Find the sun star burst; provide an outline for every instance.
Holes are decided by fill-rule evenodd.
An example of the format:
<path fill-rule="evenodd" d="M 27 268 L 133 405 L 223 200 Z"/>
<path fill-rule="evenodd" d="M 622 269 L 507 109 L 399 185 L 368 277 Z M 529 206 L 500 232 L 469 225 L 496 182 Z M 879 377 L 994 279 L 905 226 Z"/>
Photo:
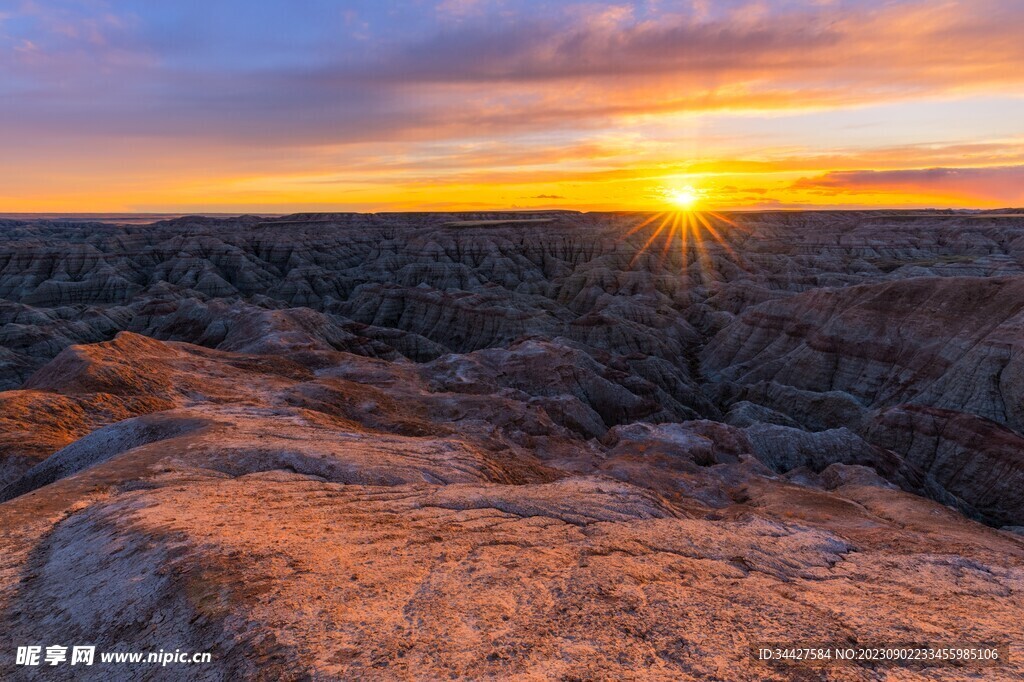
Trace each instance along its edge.
<path fill-rule="evenodd" d="M 687 268 L 692 251 L 695 263 L 701 268 L 701 278 L 705 275 L 702 269 L 712 267 L 708 246 L 713 243 L 716 247 L 725 252 L 726 257 L 737 262 L 741 261 L 725 237 L 728 230 L 747 230 L 726 216 L 710 211 L 697 211 L 692 208 L 697 199 L 695 192 L 692 198 L 684 196 L 671 200 L 677 205 L 691 207 L 649 215 L 625 234 L 624 239 L 643 231 L 649 231 L 633 257 L 631 266 L 649 252 L 659 240 L 663 242 L 659 251 L 659 260 L 663 262 L 675 244 L 680 252 L 680 262 L 684 272 Z"/>

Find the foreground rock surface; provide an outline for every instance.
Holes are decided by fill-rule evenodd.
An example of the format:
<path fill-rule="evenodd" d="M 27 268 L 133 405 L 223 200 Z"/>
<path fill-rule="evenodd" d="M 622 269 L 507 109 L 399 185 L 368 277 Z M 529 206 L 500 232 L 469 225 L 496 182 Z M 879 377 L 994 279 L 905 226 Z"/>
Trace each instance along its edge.
<path fill-rule="evenodd" d="M 16 223 L 4 225 L 0 284 L 1 360 L 0 439 L 0 611 L 9 645 L 93 643 L 108 651 L 209 650 L 212 664 L 159 670 L 96 669 L 103 679 L 707 679 L 736 680 L 1015 679 L 1024 674 L 1024 535 L 1024 439 L 1021 435 L 1024 220 L 969 215 L 756 214 L 720 221 L 723 244 L 700 231 L 640 250 L 652 232 L 627 235 L 638 216 L 549 214 L 546 223 L 509 224 L 510 216 L 302 216 L 286 219 L 182 220 L 146 227 Z M 750 646 L 765 643 L 1011 643 L 1011 660 L 1000 667 L 766 664 L 752 659 Z M 2 660 L 4 679 L 25 674 Z M 66 666 L 47 678 L 77 679 Z"/>

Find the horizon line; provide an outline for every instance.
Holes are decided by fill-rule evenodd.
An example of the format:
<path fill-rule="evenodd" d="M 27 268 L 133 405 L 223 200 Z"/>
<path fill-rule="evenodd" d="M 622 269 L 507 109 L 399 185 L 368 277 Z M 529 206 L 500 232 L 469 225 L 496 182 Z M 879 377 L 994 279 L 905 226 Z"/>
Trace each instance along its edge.
<path fill-rule="evenodd" d="M 531 208 L 491 208 L 436 210 L 385 210 L 299 209 L 282 212 L 258 211 L 165 211 L 24 211 L 0 212 L 0 219 L 47 216 L 76 217 L 152 216 L 159 217 L 213 217 L 232 218 L 249 216 L 274 218 L 301 215 L 443 215 L 493 213 L 514 214 L 546 213 L 589 214 L 637 214 L 679 212 L 712 213 L 789 213 L 812 212 L 893 212 L 905 213 L 922 212 L 938 212 L 976 214 L 1019 213 L 1024 216 L 1024 206 L 1010 206 L 995 208 L 947 207 L 934 206 L 906 207 L 827 205 L 817 205 L 808 207 L 734 208 L 683 209 L 668 207 L 641 209 L 637 208 L 611 209 Z"/>

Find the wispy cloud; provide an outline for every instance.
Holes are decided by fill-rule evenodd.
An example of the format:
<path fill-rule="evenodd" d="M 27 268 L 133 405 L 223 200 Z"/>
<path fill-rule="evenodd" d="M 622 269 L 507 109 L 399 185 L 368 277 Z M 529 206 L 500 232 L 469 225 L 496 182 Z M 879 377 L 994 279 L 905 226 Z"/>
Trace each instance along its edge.
<path fill-rule="evenodd" d="M 24 76 L 25 92 L 11 113 L 27 122 L 36 116 L 72 127 L 77 121 L 53 116 L 51 96 L 56 92 L 85 111 L 77 126 L 116 127 L 130 118 L 128 130 L 230 134 L 347 139 L 360 135 L 428 134 L 462 136 L 481 126 L 493 131 L 581 124 L 604 125 L 620 117 L 696 111 L 838 107 L 877 101 L 968 91 L 997 85 L 1024 86 L 1024 45 L 1018 30 L 1024 23 L 1024 5 L 986 0 L 963 2 L 908 2 L 850 5 L 787 4 L 777 11 L 754 11 L 755 4 L 737 4 L 727 15 L 703 19 L 693 12 L 642 16 L 617 5 L 545 13 L 492 14 L 498 5 L 448 0 L 437 10 L 467 15 L 467 22 L 421 29 L 397 42 L 383 39 L 366 56 L 346 44 L 330 47 L 311 43 L 306 57 L 269 64 L 212 58 L 199 68 L 179 60 L 174 41 L 146 42 L 153 29 L 136 15 L 107 12 L 90 17 L 31 4 L 34 34 L 26 37 L 47 57 L 32 64 L 7 62 L 5 69 Z M 240 40 L 228 27 L 224 42 Z M 107 97 L 95 99 L 96 87 L 105 87 Z"/>

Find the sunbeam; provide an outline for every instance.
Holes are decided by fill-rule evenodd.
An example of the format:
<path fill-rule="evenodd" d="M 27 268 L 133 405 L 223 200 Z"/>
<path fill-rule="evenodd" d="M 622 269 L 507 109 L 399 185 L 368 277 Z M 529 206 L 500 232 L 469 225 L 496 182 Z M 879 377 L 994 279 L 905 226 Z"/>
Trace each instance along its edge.
<path fill-rule="evenodd" d="M 700 270 L 699 276 L 705 281 L 711 266 L 711 256 L 707 248 L 709 242 L 720 248 L 728 258 L 746 269 L 746 265 L 726 238 L 727 232 L 740 231 L 747 235 L 749 229 L 716 212 L 683 210 L 685 211 L 666 211 L 647 216 L 625 233 L 623 239 L 636 235 L 646 229 L 650 231 L 630 261 L 630 268 L 635 267 L 638 261 L 651 250 L 658 241 L 662 240 L 658 255 L 659 264 L 663 264 L 675 245 L 679 248 L 681 269 L 684 274 L 688 271 L 691 249 L 695 252 L 695 260 Z"/>

